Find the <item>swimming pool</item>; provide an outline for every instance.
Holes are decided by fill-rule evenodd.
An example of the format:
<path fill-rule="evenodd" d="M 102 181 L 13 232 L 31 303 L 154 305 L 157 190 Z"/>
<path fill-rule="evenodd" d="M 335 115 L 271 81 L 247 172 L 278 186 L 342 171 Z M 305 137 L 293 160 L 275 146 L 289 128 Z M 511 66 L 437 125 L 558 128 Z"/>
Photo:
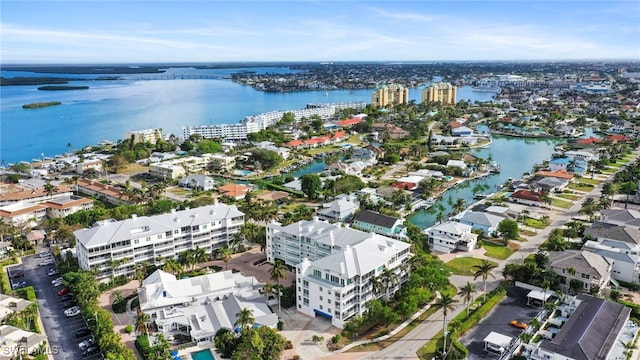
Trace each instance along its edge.
<path fill-rule="evenodd" d="M 215 359 L 210 349 L 206 349 L 204 350 L 199 351 L 195 352 L 192 352 L 191 355 L 192 360 L 215 360 Z"/>
<path fill-rule="evenodd" d="M 254 173 L 254 172 L 247 170 L 235 170 L 232 172 L 236 175 L 245 176 L 253 175 Z"/>

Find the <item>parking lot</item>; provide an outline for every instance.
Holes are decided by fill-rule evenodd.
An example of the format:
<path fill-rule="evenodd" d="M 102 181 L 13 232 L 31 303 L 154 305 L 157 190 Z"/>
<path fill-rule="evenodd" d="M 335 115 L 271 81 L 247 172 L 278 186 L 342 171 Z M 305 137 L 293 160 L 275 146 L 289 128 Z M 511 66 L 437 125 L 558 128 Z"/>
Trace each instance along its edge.
<path fill-rule="evenodd" d="M 516 337 L 524 331 L 511 325 L 511 321 L 514 320 L 528 324 L 532 318 L 540 311 L 537 307 L 527 306 L 527 301 L 526 296 L 529 290 L 512 287 L 507 288 L 507 289 L 507 295 L 500 304 L 497 305 L 491 313 L 461 339 L 461 342 L 469 349 L 469 360 L 477 359 L 498 358 L 498 356 L 484 351 L 484 338 L 493 331 L 505 335 L 512 337 Z"/>
<path fill-rule="evenodd" d="M 16 280 L 25 281 L 27 286 L 33 286 L 38 300 L 41 318 L 48 340 L 49 350 L 55 360 L 87 359 L 92 360 L 101 359 L 102 355 L 98 354 L 84 358 L 78 345 L 80 341 L 85 340 L 88 336 L 76 339 L 74 335 L 75 331 L 87 327 L 85 319 L 80 315 L 67 318 L 64 313 L 63 303 L 57 294 L 64 286 L 54 287 L 50 282 L 61 275 L 49 276 L 48 271 L 55 268 L 55 264 L 40 265 L 48 259 L 37 254 L 22 258 L 22 264 L 7 268 L 10 273 L 24 272 L 24 276 Z"/>

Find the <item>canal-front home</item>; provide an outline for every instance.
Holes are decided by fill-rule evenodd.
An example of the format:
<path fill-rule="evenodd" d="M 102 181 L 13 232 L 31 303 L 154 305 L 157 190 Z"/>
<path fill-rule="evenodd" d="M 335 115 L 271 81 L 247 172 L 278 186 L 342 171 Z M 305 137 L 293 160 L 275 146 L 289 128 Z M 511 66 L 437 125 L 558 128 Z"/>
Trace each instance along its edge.
<path fill-rule="evenodd" d="M 471 232 L 473 226 L 452 221 L 447 221 L 423 230 L 427 235 L 433 250 L 442 253 L 450 253 L 456 250 L 466 251 L 470 251 L 474 249 L 477 242 L 478 235 Z"/>
<path fill-rule="evenodd" d="M 403 224 L 403 220 L 393 217 L 385 215 L 369 210 L 364 210 L 357 214 L 354 219 L 352 225 L 354 227 L 363 230 L 377 233 L 395 238 L 402 238 L 406 237 L 406 228 Z"/>

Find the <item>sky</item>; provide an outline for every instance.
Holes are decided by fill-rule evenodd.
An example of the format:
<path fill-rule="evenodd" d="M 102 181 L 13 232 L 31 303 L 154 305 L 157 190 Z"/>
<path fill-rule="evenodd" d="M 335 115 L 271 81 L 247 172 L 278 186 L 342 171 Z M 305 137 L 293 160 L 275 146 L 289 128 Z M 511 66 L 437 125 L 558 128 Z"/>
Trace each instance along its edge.
<path fill-rule="evenodd" d="M 0 63 L 99 63 L 219 62 L 254 61 L 451 61 L 640 59 L 640 1 L 573 1 L 569 0 L 541 1 L 460 1 L 456 0 L 390 1 L 300 1 L 178 1 L 122 1 L 58 1 L 2 0 L 0 4 Z"/>

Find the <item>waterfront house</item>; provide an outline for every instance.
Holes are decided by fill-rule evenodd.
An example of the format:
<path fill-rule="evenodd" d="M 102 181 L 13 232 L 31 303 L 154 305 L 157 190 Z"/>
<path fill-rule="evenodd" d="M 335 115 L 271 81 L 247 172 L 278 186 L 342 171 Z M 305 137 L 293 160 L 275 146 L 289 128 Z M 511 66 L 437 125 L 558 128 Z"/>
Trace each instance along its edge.
<path fill-rule="evenodd" d="M 567 157 L 562 157 L 550 160 L 548 164 L 550 171 L 555 171 L 562 170 L 578 175 L 584 174 L 587 168 L 587 163 L 584 161 Z"/>
<path fill-rule="evenodd" d="M 454 216 L 452 220 L 462 224 L 465 224 L 471 226 L 473 231 L 478 229 L 482 230 L 485 236 L 498 236 L 498 226 L 501 221 L 506 219 L 505 217 L 496 215 L 486 212 L 480 212 L 468 210 Z"/>
<path fill-rule="evenodd" d="M 578 360 L 610 359 L 619 358 L 614 355 L 614 348 L 620 348 L 619 343 L 627 343 L 622 340 L 625 331 L 632 330 L 631 338 L 635 337 L 636 327 L 629 322 L 631 309 L 618 303 L 584 294 L 579 294 L 559 306 L 559 317 L 551 324 L 562 327 L 554 336 L 550 336 L 537 343 L 533 343 L 525 345 L 528 350 L 528 358 L 538 360 L 565 360 L 569 359 Z"/>
<path fill-rule="evenodd" d="M 544 191 L 553 192 L 560 192 L 568 186 L 569 182 L 568 180 L 555 177 L 545 177 L 535 182 L 536 186 Z"/>
<path fill-rule="evenodd" d="M 369 210 L 364 210 L 354 216 L 352 224 L 353 227 L 391 237 L 396 238 L 402 238 L 406 237 L 406 228 L 403 224 L 403 220 L 390 216 L 385 215 Z"/>
<path fill-rule="evenodd" d="M 601 221 L 624 226 L 625 225 L 634 226 L 640 229 L 640 211 L 632 209 L 619 209 L 604 209 L 600 211 Z"/>
<path fill-rule="evenodd" d="M 573 159 L 578 160 L 584 162 L 592 161 L 596 161 L 599 160 L 599 155 L 594 151 L 590 149 L 585 149 L 581 150 L 573 150 L 567 151 L 563 154 L 570 159 Z"/>
<path fill-rule="evenodd" d="M 471 232 L 473 226 L 452 221 L 447 221 L 431 227 L 424 230 L 424 233 L 428 235 L 429 242 L 433 250 L 442 253 L 450 253 L 456 250 L 459 250 L 468 252 L 474 249 L 477 242 L 478 235 Z"/>
<path fill-rule="evenodd" d="M 564 251 L 551 251 L 548 253 L 549 259 L 547 266 L 548 269 L 553 271 L 559 275 L 561 280 L 559 285 L 561 290 L 566 293 L 583 292 L 590 292 L 600 294 L 602 290 L 608 287 L 611 279 L 612 269 L 612 262 L 606 258 L 595 253 L 584 250 L 566 250 Z"/>
<path fill-rule="evenodd" d="M 177 279 L 174 275 L 158 269 L 144 280 L 138 291 L 138 297 L 140 301 L 140 308 L 144 313 L 148 314 L 160 333 L 166 337 L 180 335 L 185 335 L 198 344 L 205 344 L 213 342 L 216 332 L 223 328 L 239 332 L 235 325 L 238 313 L 245 308 L 251 310 L 255 322 L 252 326 L 266 326 L 272 328 L 276 328 L 278 320 L 277 315 L 270 310 L 264 297 L 259 290 L 262 286 L 253 276 L 248 277 L 230 270 L 192 277 Z"/>
<path fill-rule="evenodd" d="M 542 206 L 542 198 L 543 194 L 539 192 L 528 190 L 521 189 L 516 191 L 508 196 L 509 201 L 521 204 L 532 206 Z"/>
<path fill-rule="evenodd" d="M 355 212 L 359 209 L 360 203 L 356 195 L 354 194 L 341 194 L 334 199 L 333 201 L 323 204 L 321 209 L 316 213 L 320 220 L 333 221 L 345 221 L 351 218 Z"/>
<path fill-rule="evenodd" d="M 451 131 L 451 135 L 455 137 L 468 136 L 469 136 L 473 135 L 473 131 L 472 129 L 465 126 L 459 126 L 461 127 L 452 128 Z"/>
<path fill-rule="evenodd" d="M 265 190 L 255 197 L 257 201 L 272 202 L 279 204 L 287 203 L 285 202 L 292 196 L 288 192 L 282 191 L 273 191 Z"/>
<path fill-rule="evenodd" d="M 542 170 L 535 173 L 535 176 L 542 177 L 552 177 L 560 179 L 562 179 L 570 181 L 570 182 L 574 180 L 575 176 L 571 174 L 564 170 L 550 171 L 549 171 Z"/>

